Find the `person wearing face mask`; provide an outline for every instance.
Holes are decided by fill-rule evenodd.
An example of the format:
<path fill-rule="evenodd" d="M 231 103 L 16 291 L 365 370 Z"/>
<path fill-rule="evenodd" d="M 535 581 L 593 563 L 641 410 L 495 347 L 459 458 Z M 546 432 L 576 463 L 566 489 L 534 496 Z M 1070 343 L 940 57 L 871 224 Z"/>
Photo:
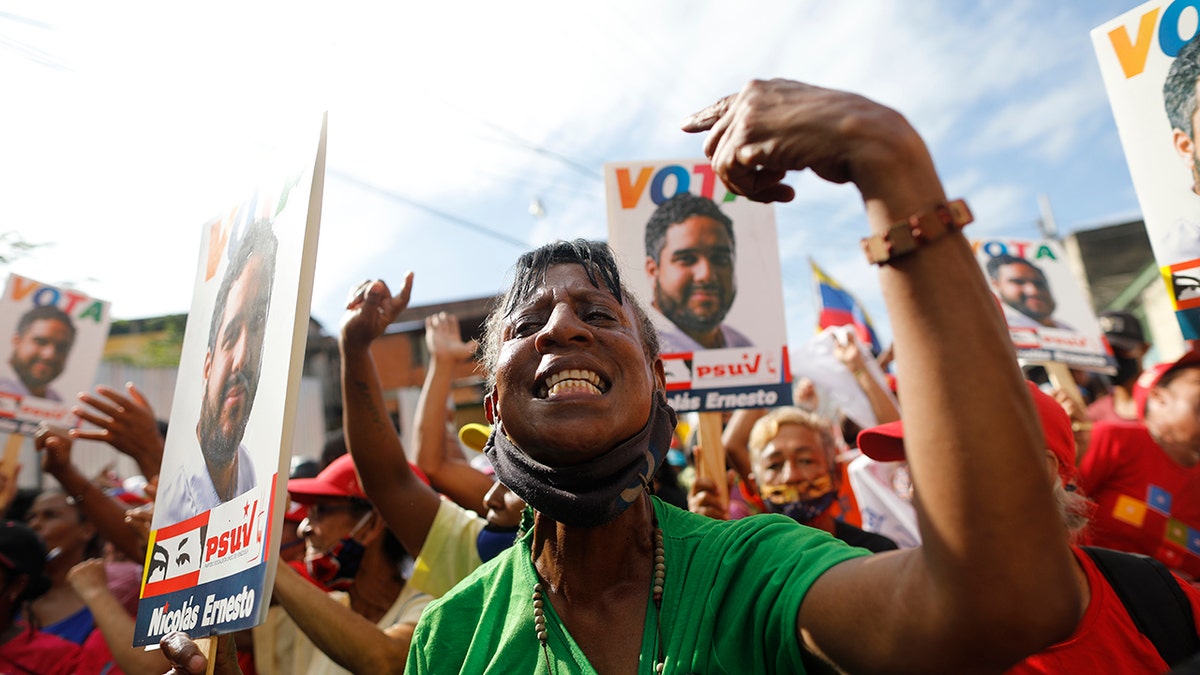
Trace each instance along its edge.
<path fill-rule="evenodd" d="M 777 514 L 721 522 L 669 506 L 646 492 L 655 469 L 667 455 L 676 420 L 666 396 L 666 375 L 652 323 L 625 286 L 611 251 L 602 242 L 555 242 L 523 254 L 485 332 L 486 411 L 495 428 L 484 451 L 500 479 L 536 511 L 516 543 L 427 608 L 413 636 L 407 673 L 755 673 L 854 672 L 920 673 L 998 672 L 1069 636 L 1078 621 L 1080 594 L 1072 576 L 1073 558 L 1044 475 L 1043 440 L 1003 323 L 961 228 L 971 219 L 962 201 L 948 202 L 925 144 L 901 114 L 862 97 L 785 80 L 756 81 L 687 119 L 686 131 L 711 131 L 705 146 L 716 176 L 737 193 L 762 201 L 791 200 L 796 190 L 782 181 L 789 170 L 807 170 L 836 183 L 854 182 L 863 196 L 870 232 L 863 249 L 878 271 L 894 330 L 914 482 L 918 483 L 923 546 L 874 555 Z M 162 641 L 173 658 L 194 673 L 204 660 L 175 633 Z"/>
<path fill-rule="evenodd" d="M 828 422 L 816 415 L 795 407 L 775 408 L 756 423 L 751 432 L 749 448 L 761 499 L 766 511 L 785 515 L 803 524 L 829 532 L 846 543 L 876 552 L 897 549 L 897 543 L 885 536 L 865 531 L 834 517 L 832 509 L 840 488 L 841 474 L 836 468 L 836 447 Z"/>
<path fill-rule="evenodd" d="M 274 672 L 300 672 L 309 675 L 356 672 L 386 672 L 405 659 L 413 629 L 430 596 L 405 583 L 410 558 L 363 492 L 351 455 L 343 455 L 314 478 L 288 481 L 290 499 L 307 507 L 307 516 L 297 527 L 306 544 L 304 561 L 291 564 L 303 567 L 304 575 L 287 563 L 278 565 L 274 596 L 302 634 L 295 634 L 282 624 L 273 633 L 273 645 L 260 644 L 256 633 L 256 650 L 270 651 L 276 663 L 267 669 Z"/>
<path fill-rule="evenodd" d="M 1108 420 L 1117 421 L 1138 419 L 1133 397 L 1133 387 L 1143 371 L 1142 360 L 1151 345 L 1146 341 L 1143 327 L 1135 315 L 1126 311 L 1104 311 L 1097 317 L 1117 361 L 1117 373 L 1112 377 L 1113 387 L 1109 393 L 1099 398 L 1087 407 L 1087 416 L 1093 422 Z"/>

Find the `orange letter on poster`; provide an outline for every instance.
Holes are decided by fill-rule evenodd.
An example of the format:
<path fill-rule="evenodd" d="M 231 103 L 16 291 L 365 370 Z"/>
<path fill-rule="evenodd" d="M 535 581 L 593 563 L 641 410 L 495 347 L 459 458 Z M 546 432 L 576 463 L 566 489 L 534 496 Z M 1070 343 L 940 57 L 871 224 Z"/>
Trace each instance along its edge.
<path fill-rule="evenodd" d="M 37 282 L 13 275 L 13 300 L 20 301 L 36 288 L 38 287 Z"/>
<path fill-rule="evenodd" d="M 651 167 L 644 167 L 639 173 L 636 183 L 630 183 L 629 168 L 616 169 L 616 176 L 622 208 L 628 209 L 636 206 L 652 175 Z"/>
<path fill-rule="evenodd" d="M 1127 79 L 1143 73 L 1150 47 L 1153 41 L 1153 31 L 1158 14 L 1160 8 L 1155 8 L 1143 15 L 1139 24 L 1138 33 L 1136 42 L 1131 43 L 1125 26 L 1116 28 L 1109 32 L 1110 40 Z"/>

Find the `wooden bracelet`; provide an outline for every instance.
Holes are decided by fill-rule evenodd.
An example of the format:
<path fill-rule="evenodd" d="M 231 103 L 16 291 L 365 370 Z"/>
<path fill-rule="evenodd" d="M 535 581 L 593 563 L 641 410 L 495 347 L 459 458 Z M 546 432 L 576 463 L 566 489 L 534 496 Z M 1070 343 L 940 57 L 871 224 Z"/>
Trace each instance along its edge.
<path fill-rule="evenodd" d="M 861 240 L 862 247 L 869 262 L 878 265 L 883 265 L 898 257 L 904 256 L 950 232 L 958 231 L 973 221 L 973 216 L 964 200 L 958 199 L 948 202 L 939 204 L 929 210 L 919 212 L 893 225 L 884 233 L 872 235 Z"/>

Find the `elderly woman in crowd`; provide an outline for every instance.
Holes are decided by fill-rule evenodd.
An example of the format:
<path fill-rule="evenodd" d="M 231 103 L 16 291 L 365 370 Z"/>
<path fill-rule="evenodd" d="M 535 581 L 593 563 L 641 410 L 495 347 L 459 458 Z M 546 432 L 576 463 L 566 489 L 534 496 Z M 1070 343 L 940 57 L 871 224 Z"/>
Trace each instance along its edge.
<path fill-rule="evenodd" d="M 779 80 L 753 83 L 688 120 L 688 131 L 711 130 L 705 146 L 715 171 L 732 190 L 760 201 L 788 201 L 795 193 L 780 181 L 788 170 L 809 168 L 828 181 L 853 182 L 861 190 L 872 235 L 865 249 L 877 264 L 895 332 L 911 470 L 919 486 L 923 546 L 871 556 L 781 515 L 720 522 L 668 506 L 646 494 L 646 485 L 666 453 L 676 418 L 666 403 L 664 373 L 652 326 L 621 282 L 607 246 L 586 242 L 556 242 L 520 257 L 512 286 L 489 321 L 485 350 L 491 388 L 485 403 L 496 426 L 486 451 L 499 479 L 536 510 L 519 542 L 428 607 L 413 638 L 407 666 L 409 673 L 794 673 L 829 661 L 849 672 L 998 672 L 1072 632 L 1080 606 L 1067 537 L 1044 479 L 1041 433 L 1001 317 L 960 228 L 970 219 L 961 203 L 948 203 L 923 141 L 900 114 L 859 96 Z M 195 656 L 176 635 L 165 640 L 179 660 Z"/>

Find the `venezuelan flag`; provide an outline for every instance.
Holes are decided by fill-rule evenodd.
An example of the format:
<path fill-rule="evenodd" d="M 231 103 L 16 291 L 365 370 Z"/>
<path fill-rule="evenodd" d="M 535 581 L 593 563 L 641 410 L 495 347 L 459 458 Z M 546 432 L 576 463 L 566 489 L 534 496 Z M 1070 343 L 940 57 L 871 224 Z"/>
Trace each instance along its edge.
<path fill-rule="evenodd" d="M 818 315 L 818 330 L 833 326 L 852 325 L 862 343 L 869 346 L 874 355 L 878 355 L 882 348 L 869 317 L 858 300 L 824 272 L 815 262 L 810 259 L 817 299 Z"/>

